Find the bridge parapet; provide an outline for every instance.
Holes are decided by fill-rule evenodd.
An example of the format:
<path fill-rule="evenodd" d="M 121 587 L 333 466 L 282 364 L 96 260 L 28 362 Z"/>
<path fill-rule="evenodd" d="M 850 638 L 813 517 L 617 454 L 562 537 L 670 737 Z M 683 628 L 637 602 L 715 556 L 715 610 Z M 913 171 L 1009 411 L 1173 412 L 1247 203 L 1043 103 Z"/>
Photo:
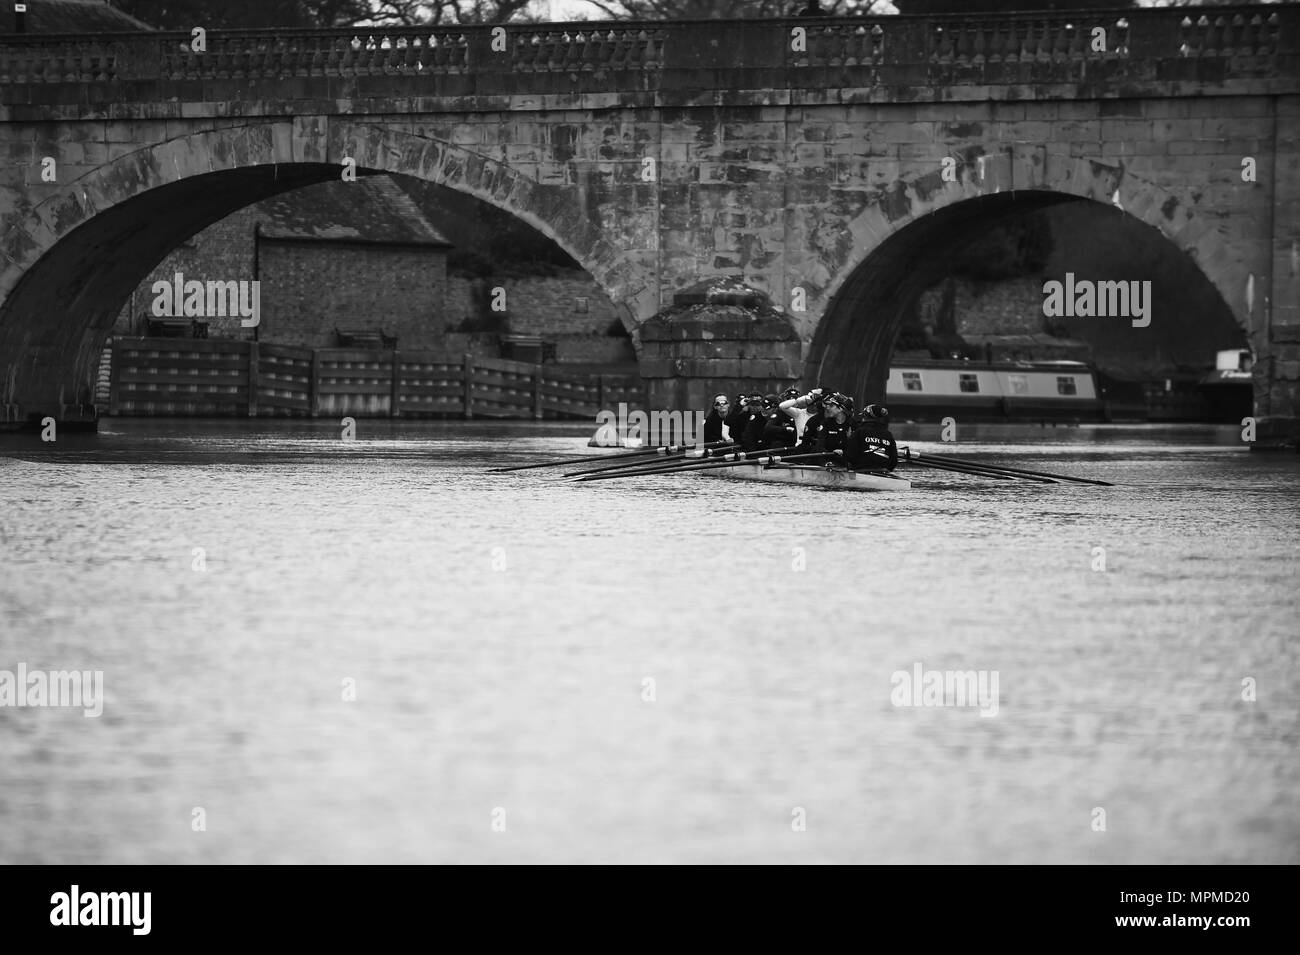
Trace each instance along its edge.
<path fill-rule="evenodd" d="M 77 102 L 112 103 L 127 98 L 198 100 L 260 98 L 256 84 L 276 82 L 276 98 L 319 98 L 327 91 L 311 80 L 406 80 L 405 96 L 537 93 L 539 73 L 561 81 L 542 85 L 541 92 L 701 89 L 911 88 L 913 97 L 951 87 L 1002 87 L 1067 83 L 1092 85 L 1095 95 L 1121 95 L 1132 81 L 1223 83 L 1294 76 L 1300 45 L 1300 10 L 1289 8 L 1198 8 L 829 19 L 540 24 L 443 28 L 372 28 L 236 31 L 207 34 L 205 52 L 194 51 L 190 33 L 10 36 L 0 40 L 0 103 L 57 105 L 68 101 L 57 88 L 76 83 L 82 90 Z"/>

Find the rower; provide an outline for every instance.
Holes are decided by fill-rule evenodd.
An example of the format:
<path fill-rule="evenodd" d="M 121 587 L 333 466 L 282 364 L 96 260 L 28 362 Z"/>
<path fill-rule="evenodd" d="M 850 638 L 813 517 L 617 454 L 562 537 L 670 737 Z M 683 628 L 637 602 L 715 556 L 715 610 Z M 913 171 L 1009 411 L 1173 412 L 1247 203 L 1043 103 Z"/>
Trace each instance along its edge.
<path fill-rule="evenodd" d="M 798 389 L 788 388 L 780 396 L 768 395 L 764 403 L 764 415 L 765 421 L 762 439 L 764 449 L 795 447 L 798 443 L 799 435 L 796 422 L 784 408 L 784 404 L 799 397 Z"/>
<path fill-rule="evenodd" d="M 703 443 L 714 443 L 729 440 L 729 431 L 726 426 L 725 421 L 731 409 L 730 401 L 725 394 L 716 394 L 713 400 L 713 406 L 705 418 L 703 430 Z"/>
<path fill-rule="evenodd" d="M 769 413 L 774 409 L 779 402 L 775 395 L 762 395 L 759 417 L 750 419 L 741 440 L 743 448 L 755 450 L 764 450 L 774 446 L 766 442 L 766 426 Z M 783 444 L 775 447 L 785 447 Z"/>
<path fill-rule="evenodd" d="M 819 436 L 820 450 L 834 452 L 843 450 L 849 436 L 854 403 L 852 398 L 840 392 L 834 392 L 823 400 L 823 421 Z"/>
<path fill-rule="evenodd" d="M 729 412 L 724 415 L 724 423 L 728 429 L 729 439 L 734 443 L 740 443 L 743 432 L 743 423 L 746 412 L 745 408 L 747 396 L 743 394 L 737 394 L 732 403 Z"/>
<path fill-rule="evenodd" d="M 800 441 L 800 446 L 809 450 L 814 450 L 825 419 L 824 408 L 824 401 L 834 390 L 824 386 L 820 386 L 804 397 L 813 396 L 813 401 L 808 407 L 808 415 L 804 423 Z"/>
<path fill-rule="evenodd" d="M 783 399 L 779 405 L 780 410 L 790 417 L 795 424 L 797 437 L 801 442 L 806 430 L 809 420 L 820 407 L 819 403 L 823 393 L 821 389 L 814 389 L 807 394 L 800 396 L 797 389 L 791 388 L 781 395 Z"/>
<path fill-rule="evenodd" d="M 849 467 L 861 471 L 869 470 L 894 469 L 898 461 L 896 441 L 888 428 L 889 410 L 882 405 L 872 404 L 866 407 L 856 420 L 854 429 L 847 440 L 844 457 Z"/>
<path fill-rule="evenodd" d="M 822 414 L 810 419 L 796 453 L 826 452 L 831 453 L 843 451 L 850 427 L 850 418 L 853 408 L 853 399 L 839 392 L 833 392 L 822 399 Z"/>
<path fill-rule="evenodd" d="M 736 426 L 731 429 L 731 433 L 738 436 L 742 449 L 747 452 L 760 449 L 764 420 L 762 412 L 763 408 L 763 395 L 755 393 L 745 397 L 745 409 L 742 417 Z"/>
<path fill-rule="evenodd" d="M 809 429 L 820 432 L 825 417 L 824 404 L 827 397 L 837 393 L 833 387 L 825 384 L 820 384 L 815 390 L 819 395 L 818 400 L 808 408 L 810 415 L 805 426 L 805 434 Z"/>

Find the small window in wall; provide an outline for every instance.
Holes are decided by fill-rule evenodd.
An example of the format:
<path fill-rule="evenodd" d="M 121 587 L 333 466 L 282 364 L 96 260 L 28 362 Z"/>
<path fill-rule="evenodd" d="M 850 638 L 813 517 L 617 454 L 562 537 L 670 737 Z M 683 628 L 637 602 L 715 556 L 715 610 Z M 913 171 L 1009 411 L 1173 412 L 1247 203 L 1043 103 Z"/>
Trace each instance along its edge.
<path fill-rule="evenodd" d="M 922 380 L 919 372 L 902 372 L 902 378 L 905 391 L 914 391 L 918 392 L 923 390 Z"/>
<path fill-rule="evenodd" d="M 1008 384 L 1011 394 L 1016 395 L 1026 394 L 1028 390 L 1027 376 L 1020 374 L 1008 374 Z"/>
<path fill-rule="evenodd" d="M 962 393 L 977 393 L 980 391 L 978 377 L 975 373 L 964 373 L 959 375 L 959 388 Z"/>
<path fill-rule="evenodd" d="M 1077 385 L 1074 376 L 1058 376 L 1056 380 L 1057 382 L 1057 390 L 1059 395 L 1070 396 L 1077 395 Z"/>
<path fill-rule="evenodd" d="M 575 312 L 579 314 L 586 314 L 589 310 L 589 301 L 588 297 L 577 297 L 575 300 Z"/>

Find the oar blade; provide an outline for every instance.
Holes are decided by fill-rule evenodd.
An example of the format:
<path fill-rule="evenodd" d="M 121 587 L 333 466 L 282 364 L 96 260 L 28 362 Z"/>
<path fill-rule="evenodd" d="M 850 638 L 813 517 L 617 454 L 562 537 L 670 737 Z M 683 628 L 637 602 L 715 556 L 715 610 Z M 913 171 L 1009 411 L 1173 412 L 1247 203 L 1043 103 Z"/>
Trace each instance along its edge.
<path fill-rule="evenodd" d="M 924 457 L 938 462 L 978 468 L 1020 476 L 1026 476 L 1043 480 L 1050 480 L 1054 483 L 1062 481 L 1102 486 L 1115 486 L 1111 483 L 1095 479 L 1080 478 L 1072 476 L 1002 465 L 990 465 L 944 455 L 927 454 Z"/>

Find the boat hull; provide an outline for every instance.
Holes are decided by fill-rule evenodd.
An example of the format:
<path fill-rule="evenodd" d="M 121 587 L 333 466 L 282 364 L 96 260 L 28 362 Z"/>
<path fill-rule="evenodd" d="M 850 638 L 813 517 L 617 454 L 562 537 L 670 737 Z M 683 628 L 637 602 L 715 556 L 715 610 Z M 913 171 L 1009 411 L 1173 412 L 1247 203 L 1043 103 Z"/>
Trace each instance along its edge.
<path fill-rule="evenodd" d="M 780 464 L 769 466 L 756 463 L 752 465 L 704 470 L 694 472 L 703 476 L 828 488 L 837 490 L 886 492 L 911 489 L 910 480 L 876 472 L 858 472 L 814 466 Z"/>

